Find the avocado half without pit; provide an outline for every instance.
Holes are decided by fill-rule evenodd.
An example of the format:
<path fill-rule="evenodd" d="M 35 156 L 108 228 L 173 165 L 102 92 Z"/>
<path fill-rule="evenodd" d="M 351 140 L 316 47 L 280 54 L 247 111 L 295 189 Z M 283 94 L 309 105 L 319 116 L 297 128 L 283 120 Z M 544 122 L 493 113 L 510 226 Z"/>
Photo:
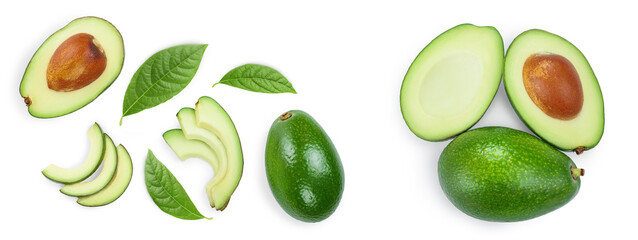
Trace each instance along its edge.
<path fill-rule="evenodd" d="M 20 85 L 20 93 L 32 116 L 40 118 L 51 118 L 65 115 L 81 108 L 91 102 L 113 83 L 122 69 L 124 58 L 124 49 L 122 37 L 116 28 L 106 20 L 95 17 L 85 17 L 74 20 L 48 38 L 35 53 L 27 67 Z"/>
<path fill-rule="evenodd" d="M 400 98 L 401 109 L 404 119 L 410 130 L 420 138 L 431 141 L 441 141 L 457 135 L 473 126 L 484 114 L 491 103 L 497 91 L 503 71 L 504 52 L 503 41 L 499 32 L 493 27 L 481 27 L 468 24 L 461 24 L 446 31 L 430 42 L 418 55 L 408 70 L 401 87 Z"/>
<path fill-rule="evenodd" d="M 511 104 L 524 123 L 541 138 L 562 150 L 574 151 L 579 154 L 596 146 L 602 137 L 604 126 L 604 108 L 601 90 L 596 77 L 585 56 L 571 43 L 560 36 L 542 30 L 534 29 L 525 32 L 516 37 L 508 49 L 505 61 L 504 78 L 504 85 Z"/>

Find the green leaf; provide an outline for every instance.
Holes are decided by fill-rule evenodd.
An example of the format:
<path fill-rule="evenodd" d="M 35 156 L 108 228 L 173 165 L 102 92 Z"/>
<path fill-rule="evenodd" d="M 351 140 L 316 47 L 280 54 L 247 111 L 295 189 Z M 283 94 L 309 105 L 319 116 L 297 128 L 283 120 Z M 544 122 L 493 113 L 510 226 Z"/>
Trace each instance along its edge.
<path fill-rule="evenodd" d="M 201 61 L 207 44 L 199 45 L 181 45 L 169 48 L 156 53 L 144 62 L 134 74 L 126 91 L 123 103 L 123 114 L 119 124 L 121 125 L 123 117 L 134 114 L 146 109 L 154 107 L 170 99 L 184 89 L 190 82 L 198 70 Z"/>
<path fill-rule="evenodd" d="M 212 85 L 214 86 L 220 83 L 254 92 L 269 93 L 285 93 L 287 92 L 297 94 L 291 83 L 280 73 L 276 70 L 266 66 L 255 64 L 246 64 L 230 70 L 218 83 Z"/>
<path fill-rule="evenodd" d="M 205 218 L 210 220 L 211 219 L 204 216 L 199 212 L 182 186 L 174 176 L 154 155 L 149 148 L 145 166 L 145 181 L 148 192 L 152 199 L 159 208 L 166 213 L 178 218 L 188 220 L 195 220 Z"/>

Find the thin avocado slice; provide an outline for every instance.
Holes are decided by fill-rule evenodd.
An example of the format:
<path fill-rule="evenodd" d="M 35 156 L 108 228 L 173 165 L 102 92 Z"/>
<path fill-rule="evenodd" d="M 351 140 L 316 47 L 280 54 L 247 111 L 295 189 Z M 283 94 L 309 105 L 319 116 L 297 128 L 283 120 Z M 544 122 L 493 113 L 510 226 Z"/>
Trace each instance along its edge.
<path fill-rule="evenodd" d="M 173 129 L 164 133 L 163 136 L 166 142 L 181 160 L 185 160 L 191 158 L 199 158 L 204 160 L 211 165 L 213 172 L 218 173 L 218 159 L 216 158 L 216 154 L 208 145 L 201 141 L 197 140 L 190 140 L 185 137 L 181 129 Z M 212 181 L 207 184 L 206 190 L 211 207 L 215 207 L 215 204 L 213 200 Z"/>
<path fill-rule="evenodd" d="M 566 39 L 552 33 L 537 29 L 533 29 L 522 33 L 514 39 L 507 52 L 505 60 L 505 69 L 503 78 L 505 89 L 511 104 L 521 119 L 533 132 L 546 141 L 560 149 L 580 153 L 597 145 L 602 137 L 604 129 L 604 106 L 602 93 L 597 79 L 589 63 L 582 52 Z"/>
<path fill-rule="evenodd" d="M 40 118 L 52 118 L 68 114 L 81 108 L 94 100 L 113 83 L 120 73 L 124 60 L 124 46 L 122 37 L 117 29 L 110 23 L 103 19 L 95 17 L 84 17 L 73 20 L 67 25 L 50 36 L 33 55 L 24 73 L 19 90 L 31 115 Z"/>
<path fill-rule="evenodd" d="M 183 108 L 178 112 L 177 117 L 185 137 L 190 140 L 198 140 L 207 144 L 210 148 L 214 150 L 216 158 L 218 159 L 218 172 L 215 172 L 215 176 L 211 182 L 207 186 L 207 190 L 213 192 L 212 196 L 208 196 L 213 198 L 214 206 L 218 210 L 222 210 L 225 205 L 228 201 L 228 196 L 220 194 L 215 194 L 214 187 L 217 183 L 221 181 L 226 172 L 227 166 L 227 158 L 226 151 L 223 144 L 217 136 L 212 132 L 206 129 L 197 126 L 195 109 L 191 108 Z M 214 190 L 208 190 L 211 186 Z"/>
<path fill-rule="evenodd" d="M 227 205 L 230 198 L 239 184 L 243 171 L 243 155 L 240 140 L 235 126 L 232 120 L 226 111 L 213 99 L 203 95 L 196 104 L 196 121 L 198 126 L 214 133 L 221 141 L 227 155 L 226 171 L 222 176 L 221 182 L 213 187 L 213 194 L 223 196 L 224 200 L 221 211 Z"/>
<path fill-rule="evenodd" d="M 114 175 L 108 184 L 102 189 L 96 193 L 88 196 L 80 196 L 76 202 L 84 206 L 90 206 L 90 207 L 107 205 L 119 198 L 126 190 L 132 178 L 133 168 L 132 161 L 128 152 L 124 146 L 120 144 L 116 149 L 117 155 L 117 166 Z"/>
<path fill-rule="evenodd" d="M 409 68 L 403 81 L 400 93 L 400 104 L 403 117 L 410 130 L 420 138 L 430 141 L 441 141 L 457 135 L 473 126 L 484 114 L 491 103 L 497 91 L 501 78 L 503 69 L 504 53 L 503 41 L 499 32 L 493 27 L 481 27 L 468 24 L 461 24 L 446 31 L 430 42 L 419 54 Z"/>
<path fill-rule="evenodd" d="M 117 165 L 117 155 L 116 148 L 113 142 L 110 137 L 106 134 L 104 134 L 105 140 L 105 145 L 106 145 L 104 154 L 102 171 L 99 174 L 94 180 L 86 182 L 81 182 L 70 184 L 64 186 L 59 190 L 64 194 L 72 196 L 85 196 L 90 195 L 96 193 L 105 187 L 110 181 L 114 175 Z"/>
<path fill-rule="evenodd" d="M 91 176 L 98 168 L 101 162 L 102 162 L 105 145 L 104 135 L 102 130 L 98 124 L 94 123 L 88 132 L 90 143 L 90 148 L 88 156 L 84 162 L 79 166 L 75 168 L 69 169 L 62 168 L 52 164 L 45 168 L 42 172 L 44 176 L 54 181 L 67 184 L 79 182 Z"/>

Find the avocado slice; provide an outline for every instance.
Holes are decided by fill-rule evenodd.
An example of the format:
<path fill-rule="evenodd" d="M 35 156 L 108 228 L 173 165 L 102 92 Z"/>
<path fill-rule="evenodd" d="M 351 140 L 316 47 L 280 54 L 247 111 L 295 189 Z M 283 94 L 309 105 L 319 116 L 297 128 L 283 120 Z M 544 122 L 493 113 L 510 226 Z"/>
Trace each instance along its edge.
<path fill-rule="evenodd" d="M 124 146 L 120 144 L 116 149 L 117 155 L 117 166 L 114 174 L 111 180 L 105 187 L 94 194 L 86 196 L 82 196 L 78 198 L 77 203 L 82 204 L 80 205 L 93 207 L 106 205 L 111 203 L 120 197 L 124 193 L 128 186 L 132 177 L 133 169 L 132 161 L 128 152 Z"/>
<path fill-rule="evenodd" d="M 201 128 L 197 125 L 195 109 L 189 108 L 183 108 L 178 112 L 177 117 L 183 132 L 187 139 L 192 140 L 198 140 L 204 142 L 212 149 L 215 154 L 215 158 L 218 159 L 218 172 L 215 172 L 215 177 L 208 183 L 206 191 L 211 193 L 209 196 L 209 201 L 211 197 L 214 204 L 210 207 L 214 207 L 218 210 L 222 210 L 228 201 L 230 194 L 228 193 L 223 193 L 217 194 L 213 186 L 217 186 L 218 183 L 222 181 L 226 173 L 228 163 L 226 151 L 223 144 L 217 135 L 207 129 Z"/>
<path fill-rule="evenodd" d="M 457 135 L 473 126 L 484 114 L 491 103 L 497 91 L 502 76 L 504 53 L 503 41 L 499 32 L 493 27 L 480 27 L 469 24 L 461 24 L 446 31 L 430 42 L 419 54 L 409 68 L 403 81 L 400 94 L 400 104 L 403 117 L 410 130 L 420 138 L 431 141 L 441 141 Z"/>
<path fill-rule="evenodd" d="M 116 28 L 106 20 L 95 17 L 82 17 L 74 20 L 48 38 L 34 54 L 26 69 L 21 82 L 19 91 L 25 102 L 31 115 L 40 118 L 52 118 L 68 114 L 81 108 L 97 98 L 105 89 L 109 87 L 118 76 L 122 68 L 124 59 L 124 47 L 122 37 Z"/>
<path fill-rule="evenodd" d="M 102 130 L 98 124 L 94 123 L 88 131 L 90 143 L 90 148 L 88 156 L 81 166 L 75 168 L 69 169 L 62 168 L 52 164 L 50 165 L 42 171 L 43 175 L 51 180 L 66 184 L 79 182 L 91 176 L 98 168 L 101 162 L 102 162 L 105 145 L 104 135 Z"/>
<path fill-rule="evenodd" d="M 238 185 L 242 176 L 243 170 L 243 156 L 240 139 L 235 126 L 232 120 L 226 111 L 213 99 L 205 96 L 204 96 L 199 98 L 195 109 L 197 126 L 208 130 L 214 133 L 222 142 L 227 157 L 226 170 L 221 176 L 222 178 L 218 184 L 208 186 L 213 188 L 213 194 L 220 195 L 226 200 L 215 206 L 222 206 L 217 210 L 223 210 L 226 206 L 231 196 L 234 192 Z M 216 151 L 220 151 L 214 148 Z"/>
<path fill-rule="evenodd" d="M 104 134 L 105 142 L 105 147 L 103 161 L 103 165 L 102 170 L 96 178 L 91 181 L 85 182 L 81 182 L 64 185 L 60 190 L 63 193 L 70 196 L 87 196 L 96 193 L 105 187 L 110 181 L 114 175 L 116 170 L 117 164 L 117 155 L 116 148 L 113 142 L 110 137 L 106 134 Z"/>
<path fill-rule="evenodd" d="M 539 139 L 525 132 L 503 127 L 486 127 L 471 130 L 460 135 L 450 142 L 440 155 L 438 166 L 438 172 L 440 184 L 447 198 L 461 211 L 473 217 L 488 221 L 507 222 L 522 221 L 540 216 L 555 210 L 566 204 L 577 195 L 581 185 L 580 176 L 584 175 L 584 170 L 578 168 L 568 156 Z"/>
<path fill-rule="evenodd" d="M 343 193 L 345 177 L 343 167 L 338 153 L 330 138 L 320 125 L 308 113 L 298 110 L 293 110 L 280 115 L 272 124 L 267 137 L 265 156 L 265 164 L 266 174 L 270 188 L 274 197 L 285 212 L 296 219 L 306 222 L 319 222 L 329 217 L 337 209 Z"/>
<path fill-rule="evenodd" d="M 188 140 L 181 129 L 173 129 L 164 133 L 163 136 L 166 142 L 181 160 L 185 160 L 191 158 L 199 158 L 204 160 L 210 164 L 216 177 L 219 171 L 218 166 L 218 159 L 216 158 L 216 154 L 208 145 L 201 141 L 197 140 Z M 208 197 L 211 207 L 216 207 L 213 198 L 212 185 L 213 181 L 210 181 L 206 188 Z"/>
<path fill-rule="evenodd" d="M 597 145 L 602 137 L 604 128 L 604 107 L 601 89 L 592 69 L 584 55 L 575 46 L 565 39 L 557 35 L 538 29 L 533 29 L 522 33 L 514 39 L 507 52 L 505 60 L 504 85 L 511 104 L 524 123 L 541 138 L 562 150 L 572 150 L 580 153 Z"/>

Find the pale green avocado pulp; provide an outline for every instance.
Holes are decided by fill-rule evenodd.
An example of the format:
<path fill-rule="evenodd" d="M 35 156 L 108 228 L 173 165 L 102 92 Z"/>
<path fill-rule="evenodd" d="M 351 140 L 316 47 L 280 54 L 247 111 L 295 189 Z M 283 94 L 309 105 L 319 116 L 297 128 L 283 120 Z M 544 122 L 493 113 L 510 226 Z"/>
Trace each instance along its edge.
<path fill-rule="evenodd" d="M 106 20 L 95 17 L 82 17 L 74 20 L 64 27 L 56 32 L 47 39 L 34 54 L 25 71 L 20 87 L 20 93 L 28 107 L 29 112 L 32 116 L 40 118 L 52 118 L 68 114 L 81 108 L 95 99 L 107 88 L 111 85 L 118 76 L 122 68 L 124 59 L 124 47 L 122 37 L 116 28 Z M 72 91 L 58 91 L 50 89 L 47 83 L 47 70 L 51 59 L 59 46 L 68 39 L 79 33 L 90 34 L 103 50 L 106 57 L 106 67 L 99 77 L 85 87 Z"/>
<path fill-rule="evenodd" d="M 219 173 L 218 164 L 215 151 L 210 148 L 207 144 L 199 140 L 188 140 L 181 129 L 173 129 L 164 133 L 163 137 L 167 143 L 175 153 L 179 159 L 184 160 L 192 158 L 199 158 L 204 160 L 211 165 L 214 173 Z M 215 204 L 212 189 L 213 180 L 207 184 L 206 190 L 211 207 L 215 207 Z"/>
<path fill-rule="evenodd" d="M 204 96 L 200 98 L 196 104 L 196 117 L 197 125 L 214 133 L 221 141 L 224 147 L 227 157 L 226 169 L 222 176 L 222 178 L 218 184 L 209 186 L 213 190 L 213 194 L 224 196 L 225 201 L 221 202 L 222 205 L 217 205 L 219 210 L 223 210 L 226 206 L 231 196 L 237 188 L 243 173 L 243 156 L 240 139 L 235 126 L 232 120 L 228 114 L 216 101 L 209 97 Z"/>
<path fill-rule="evenodd" d="M 96 206 L 101 206 L 109 204 L 116 200 L 124 193 L 128 186 L 132 177 L 133 169 L 132 161 L 128 152 L 124 146 L 120 145 L 116 148 L 117 156 L 117 166 L 113 177 L 107 185 L 96 193 L 88 196 L 80 196 L 77 201 L 80 205 L 93 207 Z"/>
<path fill-rule="evenodd" d="M 585 56 L 573 45 L 565 39 L 557 35 L 542 30 L 535 29 L 524 32 L 516 37 L 508 49 L 505 60 L 504 85 L 511 104 L 525 124 L 542 139 L 563 150 L 575 150 L 580 153 L 584 150 L 592 148 L 597 145 L 602 136 L 604 128 L 604 107 L 602 93 L 596 77 Z M 535 104 L 526 91 L 523 80 L 523 68 L 527 59 L 533 54 L 555 54 L 566 58 L 574 67 L 578 75 L 582 89 L 583 98 L 582 107 L 575 118 L 567 120 L 558 119 L 548 115 Z"/>
<path fill-rule="evenodd" d="M 50 165 L 41 172 L 45 175 L 44 176 L 54 181 L 67 184 L 72 183 L 79 182 L 87 178 L 97 170 L 101 162 L 102 162 L 105 145 L 104 135 L 99 125 L 96 123 L 91 126 L 88 132 L 90 143 L 90 148 L 88 156 L 81 166 L 70 169 L 61 168 L 55 165 Z"/>
<path fill-rule="evenodd" d="M 227 205 L 231 196 L 238 185 L 242 175 L 243 167 L 243 158 L 240 141 L 235 127 L 232 121 L 224 109 L 215 101 L 211 98 L 207 97 L 201 97 L 196 105 L 196 109 L 188 108 L 184 108 L 179 111 L 177 115 L 184 137 L 188 140 L 193 140 L 200 141 L 205 144 L 207 148 L 196 142 L 191 142 L 187 145 L 192 149 L 182 149 L 174 151 L 179 155 L 182 152 L 195 150 L 193 144 L 198 145 L 198 153 L 190 152 L 187 155 L 199 156 L 210 163 L 216 161 L 218 164 L 211 164 L 215 172 L 213 180 L 209 182 L 206 188 L 211 206 L 219 210 L 223 210 Z"/>
<path fill-rule="evenodd" d="M 96 193 L 105 187 L 110 181 L 114 175 L 116 170 L 117 164 L 117 155 L 116 148 L 113 142 L 110 137 L 106 134 L 104 134 L 105 142 L 105 147 L 103 161 L 103 165 L 102 170 L 96 178 L 91 181 L 74 183 L 63 186 L 60 190 L 63 193 L 70 196 L 87 196 Z"/>
<path fill-rule="evenodd" d="M 469 24 L 462 24 L 448 30 L 440 35 L 427 45 L 416 58 L 408 70 L 402 84 L 400 98 L 401 109 L 404 119 L 410 130 L 420 138 L 431 141 L 438 141 L 450 138 L 468 129 L 478 121 L 486 111 L 495 95 L 499 85 L 503 69 L 504 50 L 502 38 L 497 30 L 492 27 L 479 27 Z"/>

